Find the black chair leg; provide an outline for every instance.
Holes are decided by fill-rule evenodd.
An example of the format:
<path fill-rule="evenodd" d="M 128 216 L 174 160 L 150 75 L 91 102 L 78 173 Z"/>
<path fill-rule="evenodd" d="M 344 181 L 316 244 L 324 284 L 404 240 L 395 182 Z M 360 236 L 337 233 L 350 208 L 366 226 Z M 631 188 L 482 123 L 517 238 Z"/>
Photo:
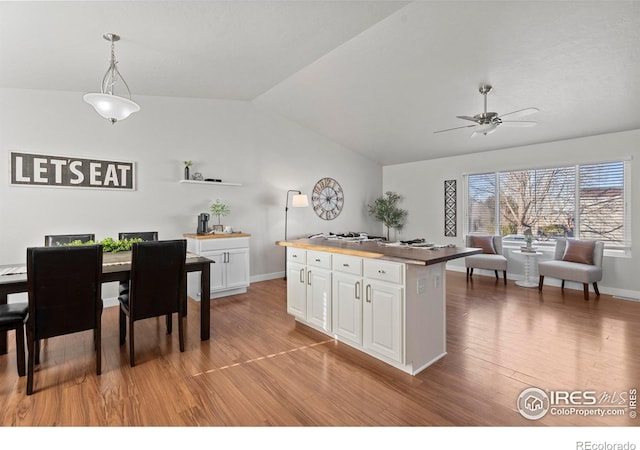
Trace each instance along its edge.
<path fill-rule="evenodd" d="M 33 382 L 34 374 L 36 341 L 28 330 L 27 332 L 28 353 L 27 374 L 27 389 L 26 391 L 27 395 L 31 395 L 33 392 Z"/>
<path fill-rule="evenodd" d="M 505 271 L 507 270 L 503 271 L 504 285 L 507 285 L 507 271 Z"/>
<path fill-rule="evenodd" d="M 541 291 L 542 291 L 543 286 L 544 276 L 542 275 L 540 275 L 539 278 L 538 290 Z"/>
<path fill-rule="evenodd" d="M 599 290 L 597 284 L 597 282 L 594 282 L 593 285 L 596 296 L 600 296 Z"/>
<path fill-rule="evenodd" d="M 134 367 L 135 363 L 134 350 L 134 321 L 129 318 L 129 343 L 130 363 L 130 367 Z"/>
<path fill-rule="evenodd" d="M 35 347 L 34 351 L 35 357 L 35 364 L 40 364 L 40 351 L 41 349 L 40 340 L 35 340 Z"/>
<path fill-rule="evenodd" d="M 121 309 L 120 308 L 119 315 L 119 343 L 121 346 L 124 345 L 126 337 L 126 316 L 123 310 Z"/>
<path fill-rule="evenodd" d="M 25 376 L 25 348 L 24 327 L 21 323 L 15 330 L 16 336 L 16 347 L 17 367 L 19 376 L 21 377 Z"/>
<path fill-rule="evenodd" d="M 565 285 L 565 280 L 562 280 L 561 285 L 561 289 L 564 289 Z"/>
<path fill-rule="evenodd" d="M 172 334 L 172 316 L 171 314 L 167 314 L 166 317 L 166 325 L 167 333 L 168 335 Z"/>
<path fill-rule="evenodd" d="M 101 375 L 101 326 L 99 322 L 97 326 L 94 330 L 95 337 L 96 355 L 96 371 L 97 375 Z"/>
<path fill-rule="evenodd" d="M 466 278 L 467 282 L 469 281 L 470 273 L 470 268 L 466 268 Z"/>
<path fill-rule="evenodd" d="M 495 274 L 496 280 L 500 280 L 499 279 L 498 271 L 496 270 L 494 270 Z"/>
<path fill-rule="evenodd" d="M 585 300 L 589 300 L 589 284 L 587 283 L 583 283 L 584 298 Z"/>
<path fill-rule="evenodd" d="M 179 311 L 177 315 L 178 319 L 179 337 L 180 352 L 184 352 L 185 347 L 184 340 L 184 318 Z"/>

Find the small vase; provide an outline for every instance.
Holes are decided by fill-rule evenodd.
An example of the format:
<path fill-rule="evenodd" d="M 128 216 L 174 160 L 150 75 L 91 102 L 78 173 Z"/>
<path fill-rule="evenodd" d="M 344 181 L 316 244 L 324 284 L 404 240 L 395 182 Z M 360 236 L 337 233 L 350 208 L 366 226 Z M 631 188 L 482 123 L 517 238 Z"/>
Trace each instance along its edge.
<path fill-rule="evenodd" d="M 185 180 L 189 180 L 190 178 L 190 170 L 188 166 L 185 166 L 184 172 Z"/>

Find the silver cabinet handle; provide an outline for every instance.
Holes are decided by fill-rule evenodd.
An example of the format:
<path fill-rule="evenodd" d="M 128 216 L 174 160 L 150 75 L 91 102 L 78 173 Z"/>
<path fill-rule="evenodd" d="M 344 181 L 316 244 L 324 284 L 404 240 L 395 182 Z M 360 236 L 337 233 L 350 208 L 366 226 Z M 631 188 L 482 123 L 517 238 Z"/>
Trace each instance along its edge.
<path fill-rule="evenodd" d="M 311 271 L 308 271 L 307 274 L 307 284 L 310 285 L 311 285 Z"/>
<path fill-rule="evenodd" d="M 296 258 L 299 256 L 296 254 L 292 254 L 292 256 L 291 254 L 292 258 Z"/>
<path fill-rule="evenodd" d="M 378 273 L 383 274 L 387 273 L 384 271 L 386 270 L 380 269 L 379 268 Z"/>
<path fill-rule="evenodd" d="M 360 299 L 360 281 L 357 281 L 355 285 L 355 297 L 356 299 Z"/>
<path fill-rule="evenodd" d="M 349 264 L 347 263 L 343 263 L 343 267 L 349 267 Z"/>
<path fill-rule="evenodd" d="M 300 282 L 304 284 L 304 268 L 303 268 L 301 269 L 300 270 Z"/>
<path fill-rule="evenodd" d="M 371 285 L 368 284 L 366 287 L 366 302 L 371 303 Z"/>
<path fill-rule="evenodd" d="M 318 258 L 316 258 L 315 260 L 316 262 L 320 262 L 322 261 Z"/>

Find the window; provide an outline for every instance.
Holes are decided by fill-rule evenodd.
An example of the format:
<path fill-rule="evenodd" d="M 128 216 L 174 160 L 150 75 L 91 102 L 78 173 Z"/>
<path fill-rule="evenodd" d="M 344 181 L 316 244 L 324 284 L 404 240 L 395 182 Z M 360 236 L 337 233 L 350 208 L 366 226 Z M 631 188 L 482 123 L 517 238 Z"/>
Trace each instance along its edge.
<path fill-rule="evenodd" d="M 607 249 L 630 249 L 628 220 L 629 214 L 625 207 L 626 162 L 608 163 L 475 174 L 467 175 L 467 232 L 507 235 L 523 235 L 526 230 L 530 230 L 538 240 L 547 240 L 559 237 L 571 237 L 604 241 Z"/>

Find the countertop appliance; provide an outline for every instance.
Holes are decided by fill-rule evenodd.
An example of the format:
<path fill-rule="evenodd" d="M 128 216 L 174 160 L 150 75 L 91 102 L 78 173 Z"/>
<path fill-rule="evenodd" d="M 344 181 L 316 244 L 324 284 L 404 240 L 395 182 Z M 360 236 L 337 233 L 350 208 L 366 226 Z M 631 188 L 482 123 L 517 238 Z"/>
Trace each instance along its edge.
<path fill-rule="evenodd" d="M 208 223 L 210 216 L 210 215 L 206 213 L 202 213 L 198 215 L 198 219 L 197 234 L 207 234 L 209 230 L 208 229 Z"/>

